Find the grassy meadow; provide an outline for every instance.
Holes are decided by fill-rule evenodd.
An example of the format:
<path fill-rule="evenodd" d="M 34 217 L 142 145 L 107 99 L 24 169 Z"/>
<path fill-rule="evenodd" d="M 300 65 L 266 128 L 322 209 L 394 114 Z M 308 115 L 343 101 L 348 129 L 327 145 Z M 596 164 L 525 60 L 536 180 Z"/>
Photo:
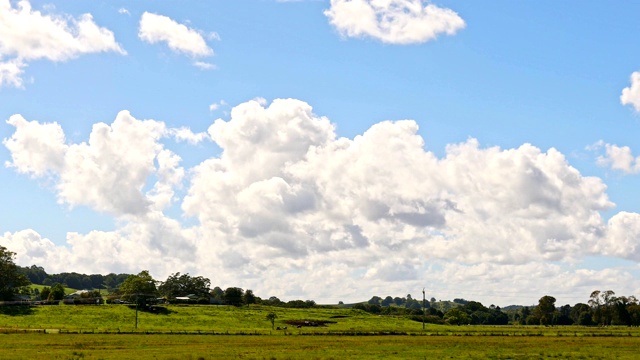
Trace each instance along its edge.
<path fill-rule="evenodd" d="M 54 334 L 0 335 L 0 342 L 3 346 L 0 352 L 0 359 L 208 359 L 413 359 L 616 359 L 637 359 L 640 337 L 553 337 L 447 336 L 258 336 L 148 335 L 98 335 L 84 334 L 80 335 Z"/>
<path fill-rule="evenodd" d="M 29 287 L 33 290 L 37 289 L 38 291 L 42 291 L 43 288 L 48 287 L 50 288 L 51 286 L 42 285 L 36 284 L 30 284 Z M 64 286 L 65 295 L 69 295 L 79 290 L 71 288 L 65 287 Z"/>
<path fill-rule="evenodd" d="M 526 359 L 533 358 L 632 359 L 638 357 L 637 351 L 640 347 L 640 329 L 624 327 L 593 327 L 479 326 L 448 326 L 427 324 L 424 331 L 421 323 L 401 317 L 373 315 L 356 309 L 289 309 L 255 305 L 239 308 L 224 306 L 166 306 L 164 311 L 154 313 L 138 311 L 139 327 L 135 329 L 135 309 L 125 305 L 78 306 L 68 305 L 53 305 L 30 307 L 0 307 L 0 359 L 218 359 L 360 359 L 415 358 Z M 287 322 L 304 321 L 330 322 L 325 326 L 296 328 Z M 275 326 L 288 330 L 273 330 L 270 322 L 265 319 L 269 311 L 277 314 Z"/>

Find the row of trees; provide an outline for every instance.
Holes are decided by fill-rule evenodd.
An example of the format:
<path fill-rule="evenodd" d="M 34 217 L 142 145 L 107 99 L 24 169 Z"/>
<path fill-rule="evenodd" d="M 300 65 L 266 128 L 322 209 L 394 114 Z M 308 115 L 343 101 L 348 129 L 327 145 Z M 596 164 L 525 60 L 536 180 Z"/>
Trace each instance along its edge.
<path fill-rule="evenodd" d="M 513 321 L 520 324 L 537 325 L 583 325 L 587 326 L 594 325 L 606 326 L 615 325 L 640 326 L 640 302 L 633 296 L 616 296 L 614 291 L 610 290 L 604 291 L 596 290 L 591 293 L 588 303 L 579 303 L 573 306 L 567 305 L 556 307 L 556 299 L 551 296 L 543 296 L 539 301 L 538 305 L 532 308 L 524 307 L 518 312 L 513 315 Z"/>
<path fill-rule="evenodd" d="M 488 308 L 478 302 L 465 300 L 454 302 L 459 305 L 452 307 L 445 311 L 434 308 L 436 302 L 433 298 L 429 301 L 424 301 L 425 307 L 415 305 L 418 301 L 413 299 L 408 295 L 405 302 L 375 302 L 381 298 L 376 297 L 372 298 L 367 304 L 356 304 L 354 308 L 363 310 L 371 313 L 385 315 L 406 315 L 411 316 L 414 320 L 440 324 L 445 323 L 455 325 L 469 324 L 478 325 L 505 325 L 509 323 L 509 316 L 498 307 L 492 305 Z"/>
<path fill-rule="evenodd" d="M 26 276 L 33 284 L 39 284 L 48 286 L 52 286 L 56 284 L 61 284 L 68 288 L 93 290 L 94 289 L 106 289 L 112 291 L 118 288 L 130 274 L 119 274 L 111 273 L 107 275 L 97 274 L 90 274 L 90 275 L 73 272 L 67 272 L 56 274 L 48 274 L 43 267 L 33 265 L 29 267 L 20 267 L 20 272 Z"/>
<path fill-rule="evenodd" d="M 188 302 L 222 304 L 237 306 L 256 304 L 296 308 L 309 308 L 317 305 L 313 300 L 293 300 L 285 303 L 273 296 L 267 299 L 263 299 L 257 296 L 249 289 L 245 290 L 238 287 L 229 287 L 223 291 L 220 287 L 210 288 L 210 279 L 200 276 L 191 276 L 187 274 L 176 273 L 171 275 L 164 281 L 157 281 L 145 270 L 136 275 L 129 275 L 114 294 L 128 301 L 148 302 L 149 298 L 161 297 L 171 302 L 176 301 L 176 298 L 189 297 L 189 300 L 177 300 Z"/>
<path fill-rule="evenodd" d="M 422 309 L 423 306 L 422 301 L 414 299 L 411 294 L 407 294 L 407 296 L 402 298 L 400 297 L 396 297 L 386 296 L 384 299 L 378 296 L 373 296 L 367 303 L 370 305 L 379 305 L 382 307 L 396 306 L 400 307 L 404 307 L 408 309 Z M 430 303 L 425 301 L 425 307 L 428 308 L 431 306 Z M 432 298 L 432 301 L 435 302 L 435 298 Z"/>
<path fill-rule="evenodd" d="M 17 267 L 14 262 L 15 254 L 0 245 L 0 301 L 14 300 L 18 295 L 30 295 L 43 300 L 61 300 L 64 296 L 64 283 L 69 287 L 98 289 L 110 286 L 112 296 L 131 301 L 147 302 L 149 298 L 162 297 L 170 301 L 187 296 L 192 301 L 239 306 L 257 303 L 274 306 L 301 308 L 315 307 L 316 303 L 311 300 L 294 300 L 285 303 L 276 297 L 265 299 L 255 296 L 252 290 L 246 290 L 236 287 L 230 287 L 223 291 L 220 287 L 210 288 L 211 281 L 205 277 L 176 273 L 171 275 L 164 281 L 156 281 L 146 270 L 134 275 L 121 274 L 97 275 L 87 275 L 75 273 L 47 274 L 42 267 L 33 266 L 26 268 Z M 640 302 L 633 296 L 617 296 L 612 290 L 602 291 L 597 290 L 592 293 L 587 303 L 579 303 L 573 306 L 567 305 L 557 307 L 555 298 L 551 296 L 543 296 L 535 307 L 522 307 L 516 311 L 503 312 L 500 308 L 492 305 L 487 308 L 478 302 L 456 299 L 445 307 L 435 308 L 436 303 L 434 297 L 424 303 L 412 298 L 410 294 L 403 298 L 388 296 L 384 298 L 374 296 L 367 303 L 356 304 L 355 308 L 378 314 L 388 314 L 409 315 L 421 321 L 426 318 L 428 322 L 456 324 L 469 324 L 498 325 L 510 323 L 533 325 L 629 325 L 640 326 Z M 39 291 L 29 289 L 30 282 L 44 283 L 48 281 L 59 281 Z M 89 296 L 100 296 L 98 290 L 85 294 Z M 84 282 L 90 286 L 82 286 Z M 74 283 L 79 279 L 80 283 Z"/>

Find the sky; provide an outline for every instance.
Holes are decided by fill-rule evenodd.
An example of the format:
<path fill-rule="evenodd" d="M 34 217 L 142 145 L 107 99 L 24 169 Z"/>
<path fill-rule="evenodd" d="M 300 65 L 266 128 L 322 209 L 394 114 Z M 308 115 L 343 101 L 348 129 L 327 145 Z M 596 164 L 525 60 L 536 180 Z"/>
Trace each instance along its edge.
<path fill-rule="evenodd" d="M 176 272 L 208 277 L 214 286 L 252 289 L 257 296 L 314 300 L 319 303 L 356 302 L 376 296 L 426 296 L 444 300 L 462 298 L 495 305 L 534 304 L 544 295 L 555 296 L 559 305 L 586 302 L 592 290 L 613 290 L 618 295 L 640 295 L 640 91 L 639 1 L 624 1 L 590 6 L 582 1 L 345 0 L 143 1 L 0 1 L 0 244 L 16 253 L 16 264 L 43 266 L 47 272 L 136 273 L 146 269 L 159 281 Z"/>

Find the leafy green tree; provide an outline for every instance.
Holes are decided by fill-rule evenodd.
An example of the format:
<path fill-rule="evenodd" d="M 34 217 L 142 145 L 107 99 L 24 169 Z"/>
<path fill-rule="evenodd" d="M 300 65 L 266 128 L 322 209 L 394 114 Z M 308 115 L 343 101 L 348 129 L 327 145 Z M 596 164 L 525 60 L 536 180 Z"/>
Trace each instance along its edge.
<path fill-rule="evenodd" d="M 182 275 L 178 272 L 169 276 L 166 281 L 161 283 L 158 287 L 158 291 L 161 295 L 170 299 L 179 296 L 184 296 L 192 294 L 199 298 L 208 298 L 210 290 L 210 280 L 201 276 L 193 277 L 187 273 Z"/>
<path fill-rule="evenodd" d="M 216 286 L 210 293 L 210 297 L 212 298 L 212 303 L 217 304 L 224 304 L 224 292 L 220 287 Z"/>
<path fill-rule="evenodd" d="M 75 273 L 71 273 L 66 276 L 64 282 L 68 288 L 77 289 L 83 289 L 82 278 L 79 274 Z"/>
<path fill-rule="evenodd" d="M 256 298 L 252 290 L 249 289 L 245 291 L 243 295 L 243 303 L 247 305 L 253 304 L 256 302 Z"/>
<path fill-rule="evenodd" d="M 272 326 L 272 329 L 276 328 L 275 327 L 275 321 L 277 317 L 277 314 L 273 313 L 275 312 L 271 312 L 266 315 L 266 319 L 271 322 Z"/>
<path fill-rule="evenodd" d="M 119 290 L 125 300 L 130 301 L 136 301 L 140 304 L 145 304 L 147 299 L 155 297 L 157 294 L 157 290 L 156 285 L 157 281 L 152 278 L 148 270 L 144 270 L 136 275 L 130 275 L 120 286 Z"/>
<path fill-rule="evenodd" d="M 471 317 L 465 312 L 459 308 L 456 307 L 449 310 L 444 316 L 444 320 L 449 324 L 453 325 L 457 325 L 470 324 L 471 322 Z"/>
<path fill-rule="evenodd" d="M 631 303 L 628 307 L 627 311 L 628 310 L 631 321 L 631 325 L 634 326 L 640 326 L 640 305 L 636 301 L 635 303 Z"/>
<path fill-rule="evenodd" d="M 224 292 L 223 298 L 225 302 L 229 305 L 237 306 L 241 306 L 243 302 L 243 293 L 244 293 L 243 289 L 235 287 L 228 287 Z"/>
<path fill-rule="evenodd" d="M 52 286 L 49 294 L 47 298 L 48 301 L 58 301 L 63 299 L 65 294 L 64 286 L 59 283 L 57 283 Z"/>
<path fill-rule="evenodd" d="M 617 325 L 625 325 L 629 326 L 632 325 L 632 319 L 631 314 L 629 311 L 631 305 L 637 303 L 637 299 L 633 296 L 628 297 L 624 296 L 619 296 L 621 297 L 617 297 L 615 302 L 613 305 L 613 311 L 612 324 Z"/>
<path fill-rule="evenodd" d="M 527 306 L 525 306 L 520 309 L 520 316 L 519 323 L 522 325 L 526 325 L 527 323 L 527 319 L 531 314 L 531 309 Z"/>
<path fill-rule="evenodd" d="M 381 305 L 386 307 L 392 305 L 393 303 L 394 302 L 392 297 L 391 296 L 387 296 L 383 301 L 382 299 Z"/>
<path fill-rule="evenodd" d="M 567 304 L 559 308 L 559 311 L 558 311 L 554 313 L 554 317 L 552 323 L 555 325 L 571 325 L 573 324 L 573 320 L 571 318 L 571 306 Z"/>
<path fill-rule="evenodd" d="M 592 321 L 591 308 L 589 305 L 582 303 L 577 303 L 572 307 L 569 315 L 571 319 L 575 325 L 580 325 L 585 326 L 592 325 L 593 319 Z"/>
<path fill-rule="evenodd" d="M 100 289 L 105 288 L 104 281 L 104 276 L 101 274 L 92 274 L 88 276 L 91 284 L 90 288 L 94 289 Z"/>
<path fill-rule="evenodd" d="M 534 314 L 540 321 L 540 325 L 549 325 L 553 324 L 554 314 L 556 311 L 555 304 L 556 298 L 547 295 L 540 298 L 538 304 L 534 310 Z"/>
<path fill-rule="evenodd" d="M 34 265 L 30 266 L 32 267 L 25 267 L 21 268 L 21 270 L 29 279 L 31 283 L 36 284 L 42 284 L 42 283 L 47 276 L 47 274 L 44 270 L 44 268 Z"/>
<path fill-rule="evenodd" d="M 590 298 L 588 302 L 592 309 L 592 316 L 593 320 L 597 323 L 602 323 L 603 316 L 602 315 L 602 307 L 603 305 L 600 296 L 601 291 L 597 290 L 596 290 L 591 293 Z"/>
<path fill-rule="evenodd" d="M 0 245 L 0 300 L 8 301 L 13 300 L 14 296 L 19 293 L 22 287 L 28 286 L 30 282 L 26 275 L 24 275 L 20 268 L 14 263 L 15 253 Z"/>
<path fill-rule="evenodd" d="M 615 292 L 611 290 L 603 291 L 596 290 L 591 293 L 589 304 L 592 308 L 593 312 L 593 320 L 597 323 L 601 325 L 610 325 L 613 319 L 615 308 L 615 304 L 617 300 L 615 296 Z"/>
<path fill-rule="evenodd" d="M 373 296 L 368 302 L 368 304 L 375 305 L 379 305 L 382 300 L 381 298 L 377 296 Z"/>
<path fill-rule="evenodd" d="M 264 300 L 263 299 L 263 304 L 274 306 L 282 306 L 283 302 L 278 298 L 276 296 L 272 296 L 268 298 L 270 299 Z"/>
<path fill-rule="evenodd" d="M 43 300 L 47 300 L 51 291 L 51 288 L 49 287 L 44 287 L 40 292 L 40 299 Z"/>

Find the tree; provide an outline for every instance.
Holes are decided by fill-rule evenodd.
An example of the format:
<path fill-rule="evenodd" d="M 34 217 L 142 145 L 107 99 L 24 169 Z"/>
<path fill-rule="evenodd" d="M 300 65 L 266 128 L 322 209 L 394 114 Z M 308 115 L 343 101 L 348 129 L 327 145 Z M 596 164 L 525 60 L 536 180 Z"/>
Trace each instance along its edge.
<path fill-rule="evenodd" d="M 570 316 L 572 320 L 575 325 L 580 325 L 585 326 L 592 325 L 592 320 L 591 309 L 588 304 L 581 303 L 577 303 L 571 308 Z"/>
<path fill-rule="evenodd" d="M 82 277 L 79 274 L 75 273 L 71 273 L 66 276 L 66 277 L 64 281 L 66 285 L 68 288 L 77 289 L 83 289 Z"/>
<path fill-rule="evenodd" d="M 14 296 L 19 293 L 21 288 L 29 285 L 31 283 L 26 276 L 21 272 L 19 267 L 14 262 L 15 253 L 0 245 L 0 300 L 8 301 L 13 300 Z"/>
<path fill-rule="evenodd" d="M 629 307 L 636 302 L 635 297 L 620 296 L 616 298 L 616 302 L 613 306 L 613 318 L 612 323 L 615 325 L 625 325 L 629 326 L 632 325 L 632 320 L 631 315 L 629 311 Z"/>
<path fill-rule="evenodd" d="M 531 311 L 529 307 L 525 306 L 520 309 L 520 321 L 519 321 L 521 325 L 526 325 L 527 323 L 527 318 L 531 315 Z"/>
<path fill-rule="evenodd" d="M 135 300 L 140 304 L 144 304 L 147 298 L 151 298 L 157 296 L 157 290 L 156 285 L 157 281 L 152 278 L 148 270 L 144 270 L 139 273 L 140 274 L 128 276 L 124 282 L 120 286 L 119 290 L 123 297 L 125 299 L 129 301 Z"/>
<path fill-rule="evenodd" d="M 47 300 L 51 291 L 52 290 L 48 287 L 44 287 L 41 291 L 40 294 L 40 299 L 43 300 Z"/>
<path fill-rule="evenodd" d="M 554 313 L 556 312 L 555 303 L 556 299 L 554 297 L 546 295 L 539 299 L 539 303 L 534 310 L 534 315 L 540 319 L 540 325 L 548 325 L 553 324 Z"/>
<path fill-rule="evenodd" d="M 379 305 L 382 300 L 379 296 L 373 296 L 368 302 L 368 304 L 377 305 Z"/>
<path fill-rule="evenodd" d="M 256 302 L 256 298 L 252 290 L 248 289 L 249 290 L 246 290 L 243 296 L 243 300 L 244 304 L 248 305 L 253 304 Z"/>
<path fill-rule="evenodd" d="M 591 293 L 589 304 L 593 310 L 593 320 L 598 323 L 602 325 L 610 325 L 613 317 L 614 308 L 617 301 L 615 294 L 612 290 L 608 290 L 603 292 L 596 290 Z"/>
<path fill-rule="evenodd" d="M 272 326 L 272 329 L 274 329 L 275 325 L 274 326 L 277 316 L 278 315 L 273 312 L 271 312 L 266 315 L 266 319 L 271 322 Z"/>
<path fill-rule="evenodd" d="M 64 286 L 59 283 L 57 283 L 52 286 L 49 294 L 47 298 L 48 301 L 58 301 L 63 299 L 65 294 Z"/>
<path fill-rule="evenodd" d="M 243 289 L 235 287 L 228 287 L 224 292 L 223 298 L 228 305 L 239 306 L 241 306 L 243 302 Z"/>
<path fill-rule="evenodd" d="M 25 267 L 21 268 L 23 273 L 27 276 L 31 283 L 36 284 L 42 284 L 42 283 L 47 276 L 46 271 L 45 273 L 44 268 L 34 265 L 30 266 L 32 267 Z"/>
<path fill-rule="evenodd" d="M 452 325 L 458 325 L 467 324 L 471 323 L 471 317 L 467 313 L 456 307 L 449 310 L 444 316 L 444 320 L 448 323 Z"/>
<path fill-rule="evenodd" d="M 381 305 L 387 307 L 385 306 L 390 306 L 394 302 L 392 297 L 391 296 L 387 296 L 383 301 L 382 299 Z"/>
<path fill-rule="evenodd" d="M 571 306 L 567 304 L 559 308 L 559 311 L 554 314 L 553 324 L 556 325 L 572 325 L 573 321 L 571 317 Z"/>
<path fill-rule="evenodd" d="M 161 295 L 171 299 L 180 296 L 184 296 L 192 294 L 199 298 L 208 298 L 210 290 L 210 280 L 201 276 L 193 277 L 187 273 L 182 275 L 178 272 L 169 276 L 165 282 L 162 282 L 158 289 L 158 291 Z"/>

